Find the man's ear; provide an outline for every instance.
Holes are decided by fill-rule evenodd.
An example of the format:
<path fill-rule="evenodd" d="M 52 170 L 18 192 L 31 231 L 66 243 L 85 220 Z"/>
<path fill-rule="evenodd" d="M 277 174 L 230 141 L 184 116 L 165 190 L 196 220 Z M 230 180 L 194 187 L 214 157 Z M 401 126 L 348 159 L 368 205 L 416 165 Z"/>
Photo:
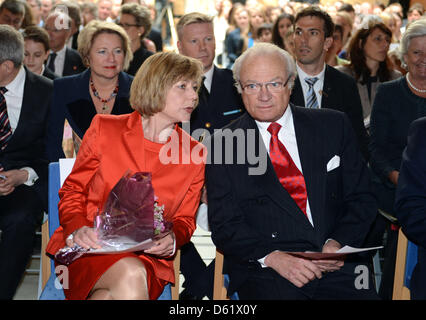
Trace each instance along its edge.
<path fill-rule="evenodd" d="M 180 40 L 178 40 L 177 43 L 177 47 L 180 54 L 182 54 L 182 52 L 181 48 L 182 48 Z"/>
<path fill-rule="evenodd" d="M 331 47 L 333 42 L 333 38 L 332 37 L 328 37 L 326 38 L 325 39 L 324 46 L 324 50 L 327 51 L 328 51 L 330 47 Z"/>

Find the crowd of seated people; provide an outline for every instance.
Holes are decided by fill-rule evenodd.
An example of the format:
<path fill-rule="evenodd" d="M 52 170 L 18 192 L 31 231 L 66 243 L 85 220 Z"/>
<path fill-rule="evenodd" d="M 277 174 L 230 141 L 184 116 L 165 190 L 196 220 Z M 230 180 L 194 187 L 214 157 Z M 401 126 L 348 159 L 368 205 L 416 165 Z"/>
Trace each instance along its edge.
<path fill-rule="evenodd" d="M 85 144 L 85 133 L 96 130 L 90 124 L 113 115 L 131 120 L 138 114 L 142 115 L 143 139 L 148 139 L 150 152 L 165 140 L 155 135 L 151 136 L 149 119 L 159 118 L 161 124 L 181 135 L 183 131 L 170 125 L 189 120 L 194 129 L 206 129 L 206 134 L 194 138 L 199 142 L 244 114 L 247 103 L 236 90 L 232 70 L 236 61 L 244 52 L 260 43 L 271 43 L 289 53 L 295 64 L 296 73 L 292 87 L 290 103 L 307 108 L 332 109 L 345 113 L 351 123 L 363 160 L 368 166 L 372 192 L 377 200 L 378 210 L 364 242 L 364 246 L 385 245 L 381 254 L 385 259 L 379 297 L 391 300 L 399 223 L 385 218 L 383 214 L 397 216 L 394 205 L 400 167 L 410 124 L 417 119 L 426 115 L 426 11 L 422 4 L 414 1 L 407 8 L 395 2 L 386 6 L 367 2 L 352 4 L 340 0 L 314 6 L 306 2 L 249 0 L 241 1 L 217 0 L 206 6 L 210 9 L 199 16 L 176 16 L 178 38 L 173 40 L 172 24 L 157 20 L 162 8 L 155 1 L 133 0 L 0 0 L 0 25 L 3 39 L 13 39 L 18 49 L 5 46 L 0 57 L 0 204 L 11 208 L 7 213 L 0 212 L 0 299 L 12 299 L 31 253 L 33 234 L 40 222 L 39 213 L 17 206 L 14 194 L 26 197 L 40 212 L 44 210 L 47 197 L 47 164 L 64 157 L 79 159 L 79 150 L 85 150 L 80 161 L 88 161 L 97 139 Z M 213 267 L 207 268 L 199 254 L 182 255 L 183 274 L 186 280 L 184 299 L 212 298 Z M 195 219 L 177 222 L 177 228 L 155 252 L 161 261 L 190 240 L 194 227 Z M 43 137 L 38 130 L 32 138 L 45 140 L 43 144 L 38 141 L 26 150 L 18 140 L 27 104 L 40 109 L 37 121 L 43 125 Z M 155 77 L 170 76 L 174 81 L 160 87 L 163 98 L 153 91 L 146 92 L 153 97 L 138 97 L 138 103 L 158 103 L 154 112 L 149 106 L 138 107 L 134 105 L 131 88 L 139 87 L 139 82 L 156 80 L 148 77 L 155 68 L 162 71 Z M 139 268 L 146 260 L 134 258 L 132 267 L 142 270 L 147 287 L 141 289 L 144 298 L 156 298 L 165 282 L 154 282 L 153 277 L 162 276 L 152 265 Z M 15 208 L 22 216 L 31 215 L 31 228 L 22 231 L 32 235 L 20 243 L 24 249 L 11 251 L 8 236 L 23 217 L 12 218 Z M 121 287 L 117 296 L 111 293 L 115 285 L 106 281 L 89 284 L 81 298 L 102 298 L 127 297 Z M 185 192 L 208 208 L 206 188 L 198 188 L 204 181 L 192 176 Z M 185 105 L 184 98 L 188 99 L 187 110 L 192 116 L 184 117 L 167 102 L 180 87 L 182 95 L 173 96 L 177 105 Z M 192 75 L 176 74 L 166 68 L 170 61 L 187 63 Z M 90 244 L 81 225 L 63 236 L 73 235 L 77 243 Z M 27 84 L 38 83 L 43 99 L 28 100 Z M 3 279 L 11 269 L 16 269 L 15 275 L 2 290 Z M 15 95 L 14 86 L 19 78 L 26 85 Z M 22 51 L 22 59 L 11 56 L 7 50 Z M 188 59 L 165 55 L 172 50 Z M 210 283 L 203 288 L 197 283 L 203 278 Z M 19 171 L 19 179 L 12 178 L 15 169 Z M 191 5 L 186 4 L 186 14 L 192 12 Z M 218 83 L 229 88 L 215 89 Z M 129 270 L 127 265 L 116 270 Z M 177 23 L 181 18 L 187 25 Z M 166 64 L 159 68 L 160 61 Z"/>

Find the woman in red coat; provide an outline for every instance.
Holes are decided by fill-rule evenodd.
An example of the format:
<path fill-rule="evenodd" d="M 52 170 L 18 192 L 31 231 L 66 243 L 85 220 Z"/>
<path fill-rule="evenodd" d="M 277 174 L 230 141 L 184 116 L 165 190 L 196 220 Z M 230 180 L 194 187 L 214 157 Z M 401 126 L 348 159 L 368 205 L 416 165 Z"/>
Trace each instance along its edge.
<path fill-rule="evenodd" d="M 199 101 L 197 92 L 202 76 L 202 65 L 196 60 L 170 52 L 155 54 L 147 60 L 137 73 L 131 88 L 130 102 L 136 111 L 130 114 L 116 116 L 110 115 L 96 115 L 85 135 L 73 169 L 60 190 L 59 215 L 61 225 L 53 235 L 48 245 L 47 252 L 52 255 L 65 245 L 72 246 L 76 243 L 85 248 L 98 248 L 97 238 L 93 228 L 93 221 L 98 211 L 104 204 L 111 190 L 127 170 L 152 173 L 152 184 L 160 206 L 164 204 L 164 219 L 173 223 L 172 232 L 156 242 L 155 246 L 143 252 L 106 255 L 85 255 L 68 265 L 69 279 L 69 288 L 64 290 L 67 299 L 157 299 L 167 282 L 174 282 L 173 256 L 177 248 L 189 241 L 195 229 L 195 216 L 204 182 L 204 147 L 178 127 L 176 123 L 189 121 L 191 113 Z"/>

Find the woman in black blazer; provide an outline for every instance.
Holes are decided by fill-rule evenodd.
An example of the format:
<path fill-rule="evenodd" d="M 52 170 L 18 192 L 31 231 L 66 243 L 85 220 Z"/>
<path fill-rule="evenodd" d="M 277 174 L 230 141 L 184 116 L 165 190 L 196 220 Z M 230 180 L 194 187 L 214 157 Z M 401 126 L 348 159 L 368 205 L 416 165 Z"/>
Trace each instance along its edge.
<path fill-rule="evenodd" d="M 89 69 L 79 74 L 60 78 L 54 80 L 54 88 L 47 134 L 47 154 L 49 161 L 53 162 L 65 157 L 63 146 L 63 142 L 65 119 L 72 131 L 72 150 L 67 149 L 67 155 L 71 157 L 77 153 L 82 139 L 93 118 L 97 113 L 108 114 L 125 114 L 133 111 L 129 103 L 129 91 L 133 77 L 122 71 L 128 66 L 132 56 L 129 39 L 124 29 L 114 23 L 97 21 L 91 21 L 80 34 L 78 41 L 79 51 L 83 60 Z"/>

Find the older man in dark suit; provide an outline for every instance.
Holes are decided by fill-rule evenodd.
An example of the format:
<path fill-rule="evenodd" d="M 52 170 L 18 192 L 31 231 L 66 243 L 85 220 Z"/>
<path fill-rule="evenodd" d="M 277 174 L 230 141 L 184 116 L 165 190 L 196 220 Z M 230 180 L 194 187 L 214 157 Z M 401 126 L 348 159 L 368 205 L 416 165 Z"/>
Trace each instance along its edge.
<path fill-rule="evenodd" d="M 362 244 L 376 213 L 376 202 L 370 191 L 368 171 L 357 146 L 356 139 L 349 121 L 344 113 L 326 109 L 322 110 L 297 107 L 289 103 L 295 72 L 292 57 L 285 51 L 271 44 L 261 43 L 249 49 L 239 57 L 233 67 L 234 77 L 239 85 L 247 113 L 219 132 L 215 133 L 209 143 L 211 164 L 206 166 L 206 180 L 209 209 L 209 222 L 212 233 L 212 238 L 218 249 L 223 251 L 230 280 L 228 295 L 237 290 L 241 299 L 376 299 L 377 295 L 371 283 L 361 288 L 357 283 L 357 264 L 355 259 L 311 259 L 295 255 L 290 252 L 311 251 L 334 253 L 345 245 L 358 246 Z"/>
<path fill-rule="evenodd" d="M 413 272 L 410 284 L 411 299 L 422 300 L 426 300 L 426 229 L 425 225 L 426 217 L 426 136 L 426 116 L 415 121 L 411 124 L 408 136 L 408 143 L 403 155 L 396 194 L 396 203 L 395 205 L 396 215 L 403 231 L 411 241 L 418 245 L 418 260 Z"/>
<path fill-rule="evenodd" d="M 40 221 L 47 204 L 47 161 L 44 157 L 45 151 L 44 146 L 48 112 L 48 107 L 53 87 L 52 81 L 43 77 L 35 75 L 23 67 L 23 53 L 24 41 L 22 36 L 19 32 L 8 26 L 0 26 L 0 209 L 0 228 L 1 232 L 0 249 L 0 299 L 12 299 L 32 252 L 35 230 Z"/>
<path fill-rule="evenodd" d="M 334 25 L 330 16 L 325 12 L 314 6 L 310 6 L 302 10 L 296 15 L 294 27 L 294 42 L 298 76 L 295 82 L 291 97 L 291 102 L 299 106 L 304 106 L 310 108 L 327 108 L 341 111 L 347 114 L 355 131 L 360 148 L 365 159 L 368 160 L 369 156 L 368 149 L 368 136 L 363 121 L 362 106 L 356 83 L 354 79 L 330 66 L 325 64 L 325 56 L 333 41 L 332 37 L 333 33 Z"/>

